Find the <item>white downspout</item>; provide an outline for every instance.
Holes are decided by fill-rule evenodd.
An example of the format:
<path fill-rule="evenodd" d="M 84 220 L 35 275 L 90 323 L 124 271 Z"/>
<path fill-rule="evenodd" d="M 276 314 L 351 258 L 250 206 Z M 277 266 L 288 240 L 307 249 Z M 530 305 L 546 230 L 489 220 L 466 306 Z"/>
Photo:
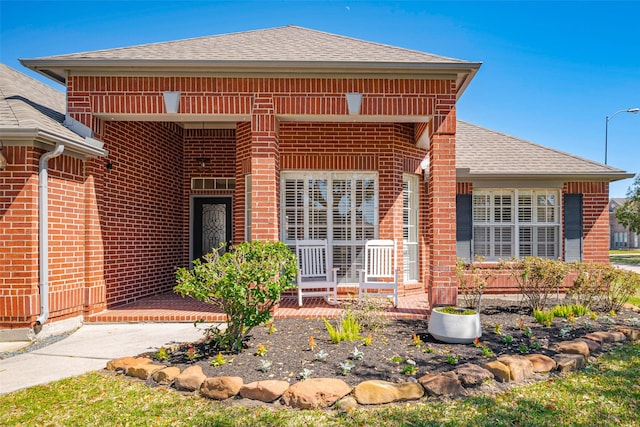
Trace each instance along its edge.
<path fill-rule="evenodd" d="M 44 323 L 48 320 L 49 314 L 49 303 L 48 280 L 49 272 L 48 263 L 49 259 L 48 254 L 49 248 L 48 239 L 48 160 L 62 154 L 65 148 L 64 144 L 59 144 L 53 151 L 47 152 L 40 157 L 39 166 L 39 192 L 38 196 L 39 204 L 39 277 L 40 299 L 40 314 L 36 321 L 34 329 L 37 334 L 40 331 Z"/>

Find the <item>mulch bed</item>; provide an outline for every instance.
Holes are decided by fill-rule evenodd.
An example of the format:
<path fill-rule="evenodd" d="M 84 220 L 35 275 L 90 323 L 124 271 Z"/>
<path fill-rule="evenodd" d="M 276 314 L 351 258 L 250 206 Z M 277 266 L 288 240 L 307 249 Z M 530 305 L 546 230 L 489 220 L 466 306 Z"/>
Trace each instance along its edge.
<path fill-rule="evenodd" d="M 282 319 L 274 322 L 275 332 L 270 333 L 267 326 L 256 327 L 251 332 L 244 351 L 238 354 L 222 353 L 227 362 L 219 366 L 212 366 L 210 362 L 219 352 L 205 341 L 181 345 L 168 349 L 171 358 L 157 362 L 167 365 L 177 366 L 183 369 L 192 364 L 199 364 L 207 377 L 230 376 L 241 376 L 245 383 L 269 379 L 284 380 L 294 383 L 300 380 L 300 375 L 305 368 L 311 371 L 310 378 L 339 377 L 353 387 L 362 381 L 375 379 L 396 382 L 408 381 L 410 377 L 400 372 L 406 359 L 414 360 L 419 371 L 412 377 L 417 378 L 428 373 L 442 373 L 456 368 L 446 358 L 455 354 L 458 359 L 458 365 L 469 362 L 480 366 L 502 354 L 516 354 L 539 353 L 553 356 L 556 352 L 552 350 L 555 343 L 580 337 L 590 332 L 613 330 L 620 325 L 629 326 L 639 314 L 625 308 L 615 316 L 599 313 L 595 320 L 587 316 L 581 317 L 572 322 L 559 318 L 554 319 L 550 328 L 536 322 L 528 310 L 514 301 L 485 298 L 481 312 L 483 333 L 479 345 L 490 348 L 494 355 L 490 357 L 483 356 L 482 348 L 473 344 L 446 344 L 437 341 L 427 333 L 428 320 L 385 319 L 385 326 L 373 329 L 364 328 L 360 335 L 371 335 L 371 345 L 365 346 L 361 340 L 336 344 L 331 343 L 322 319 Z M 341 375 L 340 362 L 350 361 L 354 366 L 348 375 Z M 264 359 L 272 362 L 271 368 L 264 373 L 258 369 Z M 316 355 L 321 349 L 328 354 L 326 361 L 316 361 Z M 361 360 L 352 360 L 355 347 L 364 354 Z M 260 343 L 266 348 L 266 354 L 262 356 L 255 355 Z M 197 356 L 193 361 L 188 359 L 190 346 Z M 313 335 L 316 347 L 310 350 L 309 339 Z M 404 362 L 398 363 L 391 360 L 396 355 L 401 357 Z M 423 343 L 414 345 L 414 333 Z M 505 336 L 513 336 L 511 343 L 505 342 Z M 330 319 L 333 326 L 337 325 L 339 319 Z M 501 333 L 496 333 L 496 324 L 500 325 Z M 144 355 L 154 358 L 153 352 Z M 378 323 L 381 318 L 374 318 Z"/>

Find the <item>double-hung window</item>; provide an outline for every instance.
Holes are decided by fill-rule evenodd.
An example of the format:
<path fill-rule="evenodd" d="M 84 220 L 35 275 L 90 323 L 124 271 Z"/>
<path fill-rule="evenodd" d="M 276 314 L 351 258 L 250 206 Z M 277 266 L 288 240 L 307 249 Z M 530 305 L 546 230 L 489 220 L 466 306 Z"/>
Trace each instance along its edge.
<path fill-rule="evenodd" d="M 512 257 L 536 256 L 557 259 L 560 255 L 560 214 L 559 191 L 554 189 L 482 189 L 473 191 L 473 254 L 489 260 L 505 259 Z"/>
<path fill-rule="evenodd" d="M 310 171 L 282 171 L 281 176 L 282 181 L 281 190 L 281 241 L 293 246 L 296 240 L 309 239 L 327 239 L 331 249 L 332 265 L 339 268 L 338 276 L 341 283 L 357 283 L 357 270 L 362 268 L 362 253 L 366 241 L 378 237 L 378 173 Z"/>

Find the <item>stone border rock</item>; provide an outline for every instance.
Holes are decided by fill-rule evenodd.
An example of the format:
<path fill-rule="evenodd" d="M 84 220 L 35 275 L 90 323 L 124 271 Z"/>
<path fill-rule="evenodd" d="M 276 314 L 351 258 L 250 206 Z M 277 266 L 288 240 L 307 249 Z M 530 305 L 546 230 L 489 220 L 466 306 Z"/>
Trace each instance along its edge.
<path fill-rule="evenodd" d="M 237 397 L 265 403 L 279 402 L 286 406 L 299 409 L 325 409 L 335 404 L 340 410 L 349 411 L 360 405 L 375 405 L 417 400 L 425 395 L 434 396 L 463 397 L 469 395 L 472 389 L 492 381 L 504 383 L 517 383 L 533 379 L 537 373 L 546 373 L 555 370 L 563 373 L 583 369 L 589 356 L 595 351 L 600 351 L 607 345 L 640 339 L 640 328 L 620 327 L 614 332 L 592 332 L 579 339 L 558 343 L 554 348 L 558 353 L 552 358 L 543 354 L 513 355 L 503 355 L 481 366 L 469 363 L 463 364 L 444 374 L 427 374 L 417 379 L 410 377 L 403 383 L 374 380 L 365 381 L 352 388 L 343 380 L 336 378 L 314 378 L 292 384 L 286 381 L 268 380 L 244 384 L 241 377 L 206 377 L 200 366 L 196 365 L 185 368 L 181 373 L 178 367 L 160 365 L 145 357 L 124 357 L 107 362 L 106 369 L 144 380 L 152 379 L 156 384 L 171 385 L 177 390 L 197 392 L 201 395 L 213 400 L 225 400 Z"/>

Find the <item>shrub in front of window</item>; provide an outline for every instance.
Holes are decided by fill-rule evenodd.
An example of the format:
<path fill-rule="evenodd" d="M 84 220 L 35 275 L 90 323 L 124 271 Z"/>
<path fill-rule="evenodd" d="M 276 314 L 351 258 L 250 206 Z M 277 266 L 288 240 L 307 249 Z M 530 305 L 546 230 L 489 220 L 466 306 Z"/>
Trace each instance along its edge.
<path fill-rule="evenodd" d="M 254 241 L 245 242 L 235 246 L 221 256 L 215 251 L 204 256 L 204 261 L 194 260 L 192 269 L 181 268 L 176 271 L 177 284 L 173 290 L 183 296 L 190 296 L 201 301 L 219 306 L 227 316 L 227 325 L 225 329 L 215 328 L 209 332 L 217 348 L 225 351 L 240 352 L 243 348 L 244 340 L 253 327 L 267 323 L 271 317 L 270 311 L 279 300 L 282 292 L 294 287 L 293 283 L 297 270 L 297 262 L 295 256 L 283 242 L 268 242 Z"/>
<path fill-rule="evenodd" d="M 458 282 L 458 292 L 462 297 L 465 307 L 479 310 L 481 298 L 484 290 L 488 284 L 489 280 L 494 277 L 494 272 L 490 269 L 482 268 L 481 262 L 485 259 L 478 256 L 476 262 L 468 263 L 463 258 L 458 258 L 456 264 L 456 275 Z"/>
<path fill-rule="evenodd" d="M 545 258 L 535 257 L 527 257 L 519 259 L 512 259 L 500 262 L 500 267 L 509 272 L 509 275 L 516 281 L 519 291 L 523 296 L 525 302 L 532 312 L 535 310 L 542 310 L 546 307 L 549 296 L 555 292 L 559 292 L 559 287 L 562 283 L 569 270 L 568 264 L 562 261 Z"/>

